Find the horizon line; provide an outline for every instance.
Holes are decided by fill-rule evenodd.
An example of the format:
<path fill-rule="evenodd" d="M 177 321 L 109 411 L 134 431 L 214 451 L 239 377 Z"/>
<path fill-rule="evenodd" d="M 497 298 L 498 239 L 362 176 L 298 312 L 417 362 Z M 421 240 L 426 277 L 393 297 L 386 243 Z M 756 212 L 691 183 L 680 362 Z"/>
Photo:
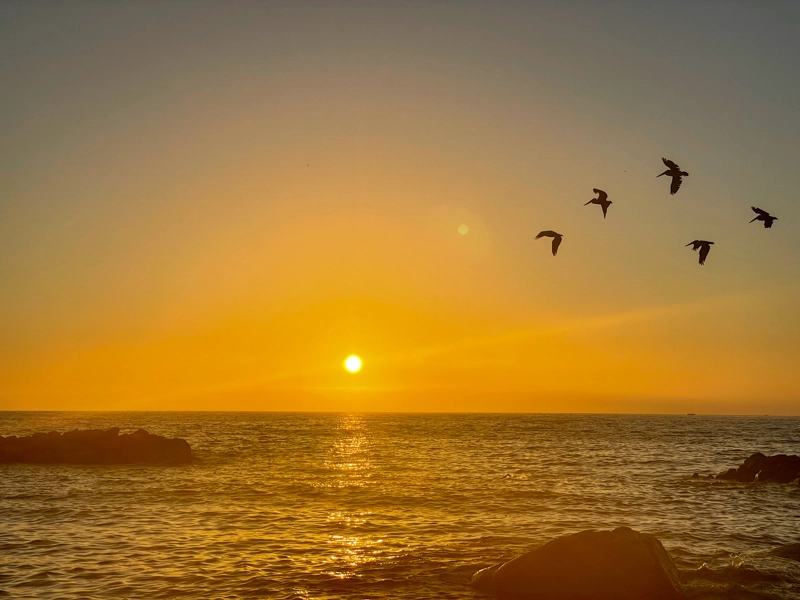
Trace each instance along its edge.
<path fill-rule="evenodd" d="M 417 415 L 530 415 L 589 416 L 593 415 L 616 416 L 689 416 L 712 417 L 761 417 L 784 418 L 800 418 L 800 414 L 742 413 L 710 413 L 664 412 L 658 413 L 614 412 L 550 412 L 534 411 L 530 412 L 508 411 L 439 411 L 347 410 L 174 410 L 149 410 L 133 409 L 129 410 L 73 409 L 0 409 L 0 413 L 166 413 L 250 414 L 257 413 L 304 414 L 394 414 Z"/>

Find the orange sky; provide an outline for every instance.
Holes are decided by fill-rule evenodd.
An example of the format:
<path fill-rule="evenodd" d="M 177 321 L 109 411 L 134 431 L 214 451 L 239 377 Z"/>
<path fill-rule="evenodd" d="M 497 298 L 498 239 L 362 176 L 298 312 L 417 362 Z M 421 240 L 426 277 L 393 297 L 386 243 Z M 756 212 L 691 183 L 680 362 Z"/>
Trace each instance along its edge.
<path fill-rule="evenodd" d="M 654 4 L 574 11 L 554 5 L 343 3 L 130 4 L 4 5 L 0 9 L 0 77 L 16 92 L 0 98 L 4 130 L 0 182 L 0 409 L 185 410 L 370 410 L 749 413 L 800 414 L 800 210 L 794 197 L 799 186 L 800 122 L 797 105 L 795 6 L 749 7 L 721 16 L 707 6 L 687 6 L 680 20 Z M 678 195 L 669 197 L 660 157 L 671 157 L 690 173 Z M 595 187 L 605 189 L 614 202 L 605 221 L 598 206 L 583 207 Z M 751 204 L 780 217 L 771 231 L 750 223 Z M 705 267 L 685 244 L 699 238 L 716 241 Z M 544 228 L 565 234 L 558 257 L 535 234 Z M 347 374 L 341 363 L 351 352 L 363 357 L 363 371 Z"/>

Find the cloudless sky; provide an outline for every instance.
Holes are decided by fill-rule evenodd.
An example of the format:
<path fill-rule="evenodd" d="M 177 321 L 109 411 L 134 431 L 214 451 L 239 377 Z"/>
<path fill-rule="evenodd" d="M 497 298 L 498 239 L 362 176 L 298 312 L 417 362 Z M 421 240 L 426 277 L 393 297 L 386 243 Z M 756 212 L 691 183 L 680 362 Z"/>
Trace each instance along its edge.
<path fill-rule="evenodd" d="M 11 2 L 0 3 L 0 409 L 577 411 L 800 414 L 800 62 L 800 6 L 791 2 Z M 676 196 L 669 196 L 662 155 L 691 173 Z M 715 241 L 704 267 L 686 244 L 696 238 Z M 549 239 L 533 240 L 542 228 L 565 234 L 558 256 L 551 256 Z M 590 200 L 597 186 L 613 201 L 606 220 Z M 770 231 L 753 222 L 752 205 L 779 217 Z M 364 370 L 352 375 L 341 367 L 349 353 L 362 356 Z"/>

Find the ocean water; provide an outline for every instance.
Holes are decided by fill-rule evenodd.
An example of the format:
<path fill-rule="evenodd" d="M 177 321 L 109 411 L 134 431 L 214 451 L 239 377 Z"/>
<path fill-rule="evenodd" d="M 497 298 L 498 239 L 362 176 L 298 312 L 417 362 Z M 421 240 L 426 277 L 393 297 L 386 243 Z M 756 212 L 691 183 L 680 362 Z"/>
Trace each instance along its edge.
<path fill-rule="evenodd" d="M 158 434 L 188 439 L 198 462 L 181 467 L 0 465 L 0 596 L 15 598 L 246 598 L 471 599 L 483 597 L 468 587 L 471 574 L 567 533 L 625 525 L 658 536 L 681 569 L 690 597 L 706 599 L 800 599 L 800 561 L 769 554 L 778 546 L 800 542 L 800 485 L 721 483 L 704 477 L 735 466 L 753 452 L 800 454 L 800 418 L 689 416 L 272 413 L 42 413 L 0 412 L 0 435 L 118 426 L 124 433 L 141 427 Z"/>

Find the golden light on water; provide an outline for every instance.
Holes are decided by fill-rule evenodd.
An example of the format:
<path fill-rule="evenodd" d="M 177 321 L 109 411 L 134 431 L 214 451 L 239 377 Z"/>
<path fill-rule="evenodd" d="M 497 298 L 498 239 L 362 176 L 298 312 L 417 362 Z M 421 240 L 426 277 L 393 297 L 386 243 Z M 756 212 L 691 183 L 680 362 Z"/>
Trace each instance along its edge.
<path fill-rule="evenodd" d="M 361 370 L 362 366 L 362 362 L 360 358 L 356 355 L 349 355 L 344 362 L 344 366 L 346 370 L 352 373 L 355 373 Z"/>

